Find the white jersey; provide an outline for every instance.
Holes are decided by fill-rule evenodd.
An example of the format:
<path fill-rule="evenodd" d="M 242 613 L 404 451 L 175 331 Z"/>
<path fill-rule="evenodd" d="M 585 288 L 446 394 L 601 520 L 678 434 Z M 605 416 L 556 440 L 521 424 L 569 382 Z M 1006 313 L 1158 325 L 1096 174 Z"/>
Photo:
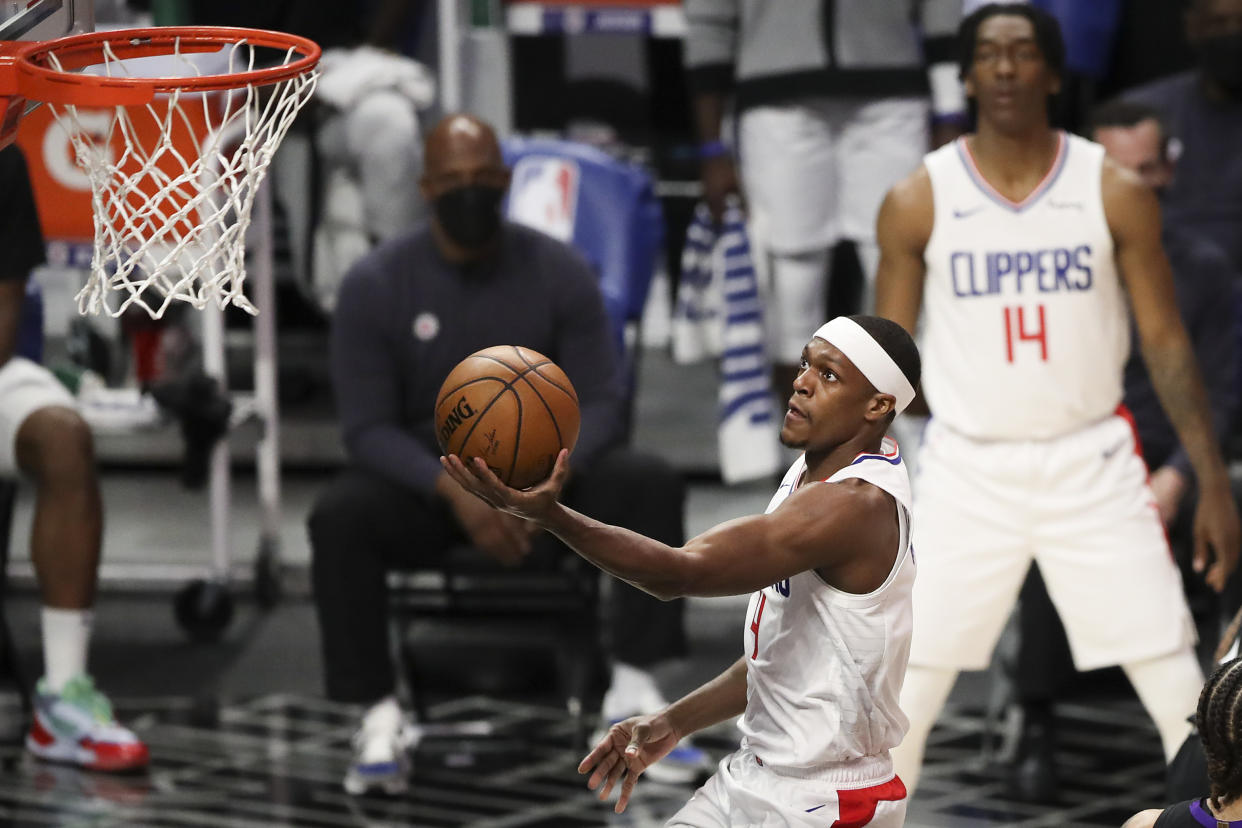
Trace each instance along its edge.
<path fill-rule="evenodd" d="M 924 327 L 920 349 L 923 361 L 922 385 L 934 416 L 954 431 L 977 440 L 1041 440 L 1069 433 L 1111 415 L 1121 403 L 1123 367 L 1130 349 L 1127 303 L 1114 261 L 1114 248 L 1101 197 L 1102 146 L 1060 132 L 1058 155 L 1046 177 L 1024 201 L 1015 204 L 994 190 L 977 170 L 964 138 L 928 154 L 924 161 L 933 189 L 935 220 L 925 252 Z"/>
<path fill-rule="evenodd" d="M 742 747 L 750 750 L 767 766 L 790 773 L 864 784 L 890 779 L 892 767 L 888 752 L 902 740 L 909 722 L 897 704 L 907 665 L 912 625 L 911 594 L 916 569 L 909 545 L 910 485 L 896 442 L 885 437 L 881 454 L 860 454 L 851 464 L 828 477 L 828 484 L 859 477 L 895 497 L 900 530 L 898 554 L 887 578 L 877 590 L 865 595 L 847 593 L 828 585 L 815 570 L 805 571 L 753 594 L 743 631 L 747 673 L 747 707 L 741 726 L 744 736 Z M 774 511 L 796 487 L 807 469 L 803 457 L 790 467 L 766 512 Z"/>

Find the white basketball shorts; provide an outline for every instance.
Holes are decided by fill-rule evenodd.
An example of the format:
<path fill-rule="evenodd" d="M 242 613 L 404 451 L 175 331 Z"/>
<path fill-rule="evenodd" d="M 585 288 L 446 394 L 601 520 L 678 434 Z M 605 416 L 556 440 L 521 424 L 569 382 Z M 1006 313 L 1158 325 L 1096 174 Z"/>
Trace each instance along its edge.
<path fill-rule="evenodd" d="M 16 440 L 18 431 L 23 422 L 35 411 L 43 407 L 56 406 L 75 408 L 76 404 L 72 395 L 47 369 L 22 357 L 13 357 L 0 368 L 0 475 L 12 476 L 18 473 L 16 458 Z"/>
<path fill-rule="evenodd" d="M 1076 668 L 1086 670 L 1163 656 L 1194 644 L 1195 633 L 1182 588 L 1128 416 L 1116 415 L 1066 436 L 1043 441 L 979 442 L 960 436 L 933 418 L 927 429 L 914 489 L 913 546 L 919 572 L 913 591 L 914 624 L 910 664 L 971 670 L 986 668 L 1032 561 L 1037 562 L 1052 600 L 1065 627 Z"/>
<path fill-rule="evenodd" d="M 904 823 L 907 802 L 905 785 L 895 776 L 882 783 L 859 788 L 840 788 L 839 783 L 823 780 L 796 778 L 777 774 L 759 765 L 753 753 L 744 748 L 722 759 L 717 771 L 666 824 L 666 828 L 729 828 L 741 826 L 769 826 L 773 828 L 830 828 L 900 828 Z"/>
<path fill-rule="evenodd" d="M 771 254 L 794 254 L 827 248 L 842 238 L 874 240 L 877 211 L 889 187 L 916 169 L 928 147 L 929 104 L 920 98 L 894 98 L 869 101 L 832 98 L 809 98 L 790 104 L 749 107 L 739 120 L 741 172 L 749 209 L 756 218 L 763 238 L 751 240 Z"/>

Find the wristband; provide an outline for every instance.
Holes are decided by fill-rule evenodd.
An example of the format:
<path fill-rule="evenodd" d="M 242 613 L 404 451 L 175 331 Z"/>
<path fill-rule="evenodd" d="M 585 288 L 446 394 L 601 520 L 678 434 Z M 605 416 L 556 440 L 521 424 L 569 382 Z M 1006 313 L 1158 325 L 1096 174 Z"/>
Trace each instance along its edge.
<path fill-rule="evenodd" d="M 700 159 L 705 160 L 720 157 L 729 154 L 729 148 L 721 141 L 718 139 L 701 143 L 698 148 L 698 155 Z"/>

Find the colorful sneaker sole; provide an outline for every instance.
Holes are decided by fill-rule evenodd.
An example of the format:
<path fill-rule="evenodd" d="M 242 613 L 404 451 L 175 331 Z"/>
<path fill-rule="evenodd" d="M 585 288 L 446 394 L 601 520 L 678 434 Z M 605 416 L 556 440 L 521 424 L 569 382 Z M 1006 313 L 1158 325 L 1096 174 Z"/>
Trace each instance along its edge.
<path fill-rule="evenodd" d="M 43 725 L 37 713 L 26 738 L 26 749 L 34 756 L 43 761 L 72 765 L 90 770 L 106 772 L 122 772 L 139 770 L 149 766 L 149 751 L 145 744 L 138 742 L 120 744 L 94 743 L 85 738 L 76 742 L 56 735 Z"/>
<path fill-rule="evenodd" d="M 347 793 L 357 796 L 378 789 L 387 794 L 394 795 L 408 791 L 408 768 L 400 762 L 386 762 L 369 765 L 356 765 L 351 767 L 344 778 L 343 786 Z"/>

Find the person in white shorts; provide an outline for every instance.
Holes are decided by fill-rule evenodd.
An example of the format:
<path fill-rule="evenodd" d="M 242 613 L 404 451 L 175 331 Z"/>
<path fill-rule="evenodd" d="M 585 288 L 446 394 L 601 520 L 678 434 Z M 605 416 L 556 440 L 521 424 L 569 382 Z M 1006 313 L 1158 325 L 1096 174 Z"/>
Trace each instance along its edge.
<path fill-rule="evenodd" d="M 871 313 L 873 276 L 877 259 L 873 222 L 887 188 L 917 166 L 930 141 L 934 147 L 962 133 L 965 105 L 952 65 L 952 35 L 961 18 L 961 0 L 919 0 L 915 2 L 823 3 L 806 0 L 685 0 L 687 27 L 685 63 L 692 92 L 705 201 L 719 222 L 727 196 L 741 193 L 749 214 L 748 233 L 766 280 L 764 321 L 777 389 L 785 389 L 794 377 L 805 335 L 823 318 L 828 304 L 831 248 L 843 239 L 855 242 L 864 281 L 860 311 Z M 727 139 L 723 127 L 728 102 L 736 115 L 736 143 Z"/>
<path fill-rule="evenodd" d="M 27 750 L 39 758 L 104 771 L 128 771 L 148 764 L 148 748 L 114 719 L 107 699 L 95 688 L 86 668 L 102 532 L 102 505 L 95 471 L 91 431 L 75 408 L 74 399 L 48 370 L 16 353 L 28 274 L 43 261 L 43 241 L 24 159 L 16 145 L 0 150 L 0 337 L 0 477 L 24 476 L 34 482 L 36 494 L 30 551 L 42 599 L 42 626 L 45 673 L 37 687 L 33 720 L 26 741 Z"/>
<path fill-rule="evenodd" d="M 1051 16 L 1032 6 L 989 4 L 962 21 L 960 71 L 978 112 L 978 131 L 928 155 L 920 169 L 889 191 L 879 217 L 878 313 L 913 331 L 924 307 L 925 396 L 932 414 L 916 483 L 920 579 L 913 593 L 915 628 L 902 706 L 912 721 L 906 740 L 894 754 L 898 770 L 912 789 L 917 783 L 926 738 L 960 670 L 986 667 L 1030 564 L 1036 561 L 1066 629 L 1076 667 L 1083 670 L 1121 664 L 1159 730 L 1167 758 L 1179 748 L 1203 677 L 1193 650 L 1194 631 L 1130 422 L 1120 405 L 1131 308 L 1152 382 L 1192 462 L 1201 491 L 1196 523 L 1196 565 L 1219 590 L 1237 562 L 1239 521 L 1191 345 L 1178 314 L 1156 198 L 1137 177 L 1105 158 L 1103 147 L 1049 127 L 1048 99 L 1058 91 L 1064 52 L 1058 26 Z"/>
<path fill-rule="evenodd" d="M 896 828 L 904 823 L 906 789 L 894 772 L 890 751 L 902 738 L 908 724 L 898 705 L 911 632 L 910 594 L 916 571 L 910 547 L 909 484 L 897 444 L 884 436 L 893 419 L 913 399 L 920 372 L 918 349 L 902 327 L 874 316 L 837 317 L 819 328 L 805 347 L 780 435 L 784 445 L 805 450 L 790 468 L 764 514 L 725 522 L 676 549 L 634 532 L 593 521 L 556 501 L 566 479 L 568 451 L 561 454 L 550 480 L 526 492 L 505 488 L 477 457 L 468 467 L 454 455 L 440 461 L 455 480 L 494 506 L 547 529 L 591 563 L 659 598 L 752 594 L 743 630 L 743 656 L 717 677 L 659 712 L 615 723 L 578 767 L 603 800 L 621 783 L 616 811 L 624 811 L 640 775 L 691 733 L 741 715 L 742 744 L 668 824 L 676 826 L 845 825 Z"/>

